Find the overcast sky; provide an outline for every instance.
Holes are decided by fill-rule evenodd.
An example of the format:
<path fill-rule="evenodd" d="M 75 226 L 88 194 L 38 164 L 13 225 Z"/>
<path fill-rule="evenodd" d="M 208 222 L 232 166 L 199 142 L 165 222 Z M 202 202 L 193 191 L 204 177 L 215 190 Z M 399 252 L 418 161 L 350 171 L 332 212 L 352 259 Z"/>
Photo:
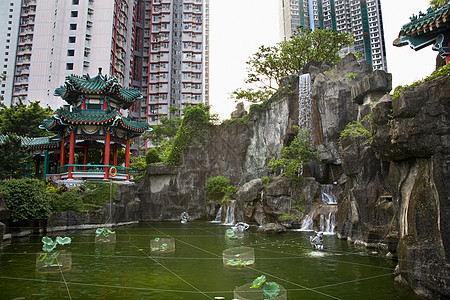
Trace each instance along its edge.
<path fill-rule="evenodd" d="M 271 46 L 279 42 L 279 12 L 278 3 L 282 0 L 210 0 L 210 102 L 213 112 L 218 113 L 222 119 L 229 119 L 231 112 L 235 109 L 236 103 L 228 97 L 232 91 L 240 87 L 244 87 L 244 80 L 246 76 L 246 62 L 251 55 L 257 51 L 260 45 Z M 406 46 L 400 48 L 392 46 L 393 40 L 397 37 L 402 25 L 409 22 L 409 17 L 413 14 L 417 14 L 421 11 L 425 12 L 429 5 L 429 0 L 381 0 L 387 57 L 388 72 L 393 73 L 393 87 L 403 84 L 409 84 L 430 74 L 434 69 L 437 52 L 428 47 L 417 52 Z"/>

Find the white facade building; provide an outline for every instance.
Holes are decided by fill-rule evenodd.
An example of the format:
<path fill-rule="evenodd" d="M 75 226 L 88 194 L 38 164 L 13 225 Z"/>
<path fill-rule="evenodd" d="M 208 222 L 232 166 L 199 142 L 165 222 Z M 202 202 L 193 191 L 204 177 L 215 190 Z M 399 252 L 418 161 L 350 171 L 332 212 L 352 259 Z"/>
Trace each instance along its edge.
<path fill-rule="evenodd" d="M 280 19 L 280 35 L 283 40 L 287 40 L 295 31 L 300 26 L 310 29 L 324 28 L 341 32 L 345 32 L 352 33 L 355 39 L 355 44 L 353 49 L 343 49 L 343 53 L 351 51 L 360 52 L 363 56 L 373 67 L 373 69 L 381 69 L 387 71 L 386 55 L 382 17 L 380 0 L 281 0 Z"/>
<path fill-rule="evenodd" d="M 3 53 L 3 72 L 6 76 L 6 80 L 2 82 L 0 91 L 6 105 L 19 102 L 40 101 L 41 106 L 55 109 L 63 105 L 61 98 L 53 95 L 54 90 L 63 84 L 66 76 L 71 74 L 96 76 L 100 67 L 103 74 L 117 77 L 121 85 L 139 88 L 144 98 L 132 107 L 132 117 L 144 120 L 152 124 L 158 124 L 160 116 L 169 116 L 169 107 L 183 108 L 187 105 L 195 105 L 201 103 L 209 104 L 209 0 L 1 0 L 0 5 L 0 14 L 3 25 L 0 29 L 0 49 Z"/>
<path fill-rule="evenodd" d="M 134 7 L 126 4 L 133 1 L 117 0 L 119 1 L 69 0 L 60 1 L 23 0 L 21 1 L 1 1 L 4 7 L 6 2 L 13 10 L 12 18 L 7 15 L 5 19 L 12 19 L 11 34 L 12 38 L 6 40 L 10 50 L 7 67 L 6 72 L 7 80 L 2 88 L 6 105 L 19 102 L 40 101 L 42 106 L 49 106 L 53 109 L 63 105 L 61 98 L 53 96 L 53 91 L 64 83 L 66 76 L 70 74 L 83 75 L 87 74 L 96 75 L 100 67 L 105 73 L 116 76 L 123 85 L 130 85 L 130 62 L 132 62 L 133 38 L 133 17 Z M 2 13 L 8 12 L 2 8 Z"/>

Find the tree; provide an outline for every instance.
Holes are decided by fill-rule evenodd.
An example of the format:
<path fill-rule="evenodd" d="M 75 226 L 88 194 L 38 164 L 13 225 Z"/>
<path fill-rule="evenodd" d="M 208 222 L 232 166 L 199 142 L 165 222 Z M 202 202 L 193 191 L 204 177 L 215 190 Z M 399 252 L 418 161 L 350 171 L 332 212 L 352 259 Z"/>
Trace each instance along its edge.
<path fill-rule="evenodd" d="M 281 157 L 275 157 L 271 159 L 268 166 L 275 172 L 283 172 L 288 177 L 294 179 L 299 179 L 300 174 L 299 173 L 303 165 L 307 165 L 310 161 L 318 160 L 316 151 L 312 151 L 311 149 L 309 132 L 305 129 L 301 130 L 296 125 L 296 130 L 300 130 L 294 139 L 289 146 L 283 146 L 281 150 Z"/>
<path fill-rule="evenodd" d="M 9 179 L 13 178 L 17 179 L 25 177 L 26 172 L 26 165 L 30 158 L 26 151 L 22 147 L 22 143 L 21 138 L 14 134 L 5 135 L 0 145 L 0 179 Z"/>
<path fill-rule="evenodd" d="M 339 33 L 335 31 L 324 29 L 319 29 L 312 31 L 308 29 L 298 28 L 298 31 L 287 41 L 283 41 L 275 46 L 269 47 L 261 46 L 258 52 L 252 55 L 247 63 L 248 67 L 248 71 L 247 78 L 244 82 L 248 84 L 253 84 L 257 88 L 241 88 L 232 92 L 232 97 L 238 99 L 245 99 L 254 103 L 269 99 L 280 86 L 280 80 L 285 76 L 300 73 L 303 67 L 312 60 L 336 63 L 340 61 L 338 51 L 345 47 L 351 46 L 354 42 L 352 35 L 348 33 Z"/>
<path fill-rule="evenodd" d="M 439 8 L 445 5 L 450 2 L 450 0 L 432 0 L 430 1 L 430 5 L 431 5 L 435 8 Z"/>
<path fill-rule="evenodd" d="M 39 128 L 39 126 L 45 118 L 49 118 L 52 114 L 51 108 L 43 108 L 39 105 L 39 101 L 35 101 L 26 106 L 21 102 L 8 108 L 4 104 L 0 104 L 0 134 L 14 133 L 20 136 L 34 137 L 52 135 Z"/>

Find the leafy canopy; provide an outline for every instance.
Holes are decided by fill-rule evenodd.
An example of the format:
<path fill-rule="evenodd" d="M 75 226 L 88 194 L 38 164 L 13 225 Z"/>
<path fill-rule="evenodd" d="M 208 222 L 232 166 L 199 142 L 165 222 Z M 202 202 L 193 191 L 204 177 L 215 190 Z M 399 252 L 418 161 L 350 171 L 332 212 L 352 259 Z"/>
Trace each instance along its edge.
<path fill-rule="evenodd" d="M 319 61 L 324 61 L 332 63 L 338 63 L 340 59 L 338 51 L 344 47 L 351 46 L 354 42 L 352 35 L 348 33 L 339 33 L 331 30 L 323 29 L 319 29 L 312 31 L 308 29 L 298 28 L 297 32 L 287 41 L 282 42 L 270 47 L 260 46 L 259 51 L 251 56 L 247 62 L 248 68 L 248 72 L 247 77 L 244 82 L 257 87 L 240 88 L 232 92 L 231 96 L 237 100 L 242 99 L 255 103 L 269 99 L 280 86 L 280 80 L 285 76 L 300 73 L 303 67 L 309 62 L 314 60 Z"/>
<path fill-rule="evenodd" d="M 26 150 L 22 149 L 22 143 L 21 138 L 14 134 L 9 134 L 4 137 L 2 144 L 0 146 L 0 180 L 13 178 L 17 179 L 25 177 L 26 172 L 26 168 L 27 162 L 31 159 Z"/>
<path fill-rule="evenodd" d="M 430 1 L 430 5 L 431 5 L 435 8 L 439 8 L 445 5 L 450 2 L 450 0 L 432 0 Z"/>
<path fill-rule="evenodd" d="M 39 101 L 31 102 L 28 106 L 27 106 L 21 102 L 15 105 L 13 105 L 9 108 L 3 104 L 0 104 L 0 134 L 14 133 L 19 136 L 36 137 L 49 135 L 53 135 L 39 128 L 43 120 L 50 117 L 53 112 L 49 107 L 44 109 L 39 105 Z"/>

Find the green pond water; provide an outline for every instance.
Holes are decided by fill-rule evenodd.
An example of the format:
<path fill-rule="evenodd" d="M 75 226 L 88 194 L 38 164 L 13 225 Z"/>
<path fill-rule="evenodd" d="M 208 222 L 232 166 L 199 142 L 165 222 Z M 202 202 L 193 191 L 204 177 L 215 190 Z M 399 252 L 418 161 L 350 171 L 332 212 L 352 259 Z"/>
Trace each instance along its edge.
<path fill-rule="evenodd" d="M 256 227 L 251 227 L 243 239 L 228 239 L 225 232 L 230 226 L 204 222 L 189 222 L 185 224 L 172 222 L 150 223 L 145 222 L 136 225 L 114 228 L 116 232 L 116 242 L 110 246 L 95 244 L 95 229 L 50 233 L 50 237 L 54 238 L 58 235 L 72 237 L 72 244 L 57 247 L 71 253 L 72 267 L 66 272 L 43 273 L 36 271 L 36 258 L 42 249 L 41 236 L 15 238 L 0 251 L 0 299 L 189 299 L 213 299 L 217 297 L 233 300 L 233 289 L 251 282 L 260 275 L 265 275 L 268 281 L 274 281 L 286 289 L 288 299 L 416 299 L 413 293 L 395 284 L 393 274 L 396 262 L 386 259 L 382 254 L 353 246 L 332 236 L 324 236 L 325 251 L 320 252 L 312 250 L 309 241 L 310 232 L 291 231 L 280 235 L 266 235 L 256 234 Z M 223 265 L 222 252 L 226 249 L 241 246 L 254 248 L 255 264 L 239 270 Z M 156 238 L 173 238 L 175 242 L 175 251 L 168 253 L 158 253 L 150 251 L 150 241 Z"/>

